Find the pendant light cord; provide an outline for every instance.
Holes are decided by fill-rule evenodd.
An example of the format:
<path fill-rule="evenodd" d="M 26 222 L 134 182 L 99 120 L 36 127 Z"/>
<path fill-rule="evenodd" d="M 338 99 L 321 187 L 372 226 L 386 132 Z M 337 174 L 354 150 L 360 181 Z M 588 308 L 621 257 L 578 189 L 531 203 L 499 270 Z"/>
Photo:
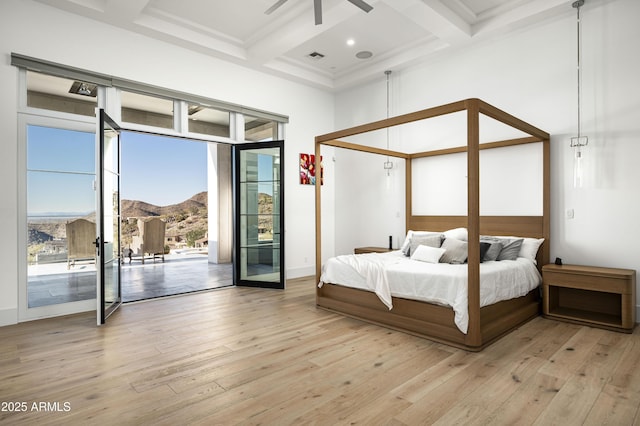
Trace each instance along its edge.
<path fill-rule="evenodd" d="M 390 116 L 390 77 L 391 71 L 389 70 L 385 71 L 386 79 L 386 118 L 388 119 Z M 386 129 L 386 133 L 387 151 L 389 148 L 389 126 L 387 126 Z"/>
<path fill-rule="evenodd" d="M 577 135 L 579 139 L 581 136 L 581 29 L 580 12 L 580 8 L 584 3 L 584 1 L 576 1 L 574 4 L 577 10 L 577 110 L 578 130 Z"/>
<path fill-rule="evenodd" d="M 582 36 L 581 25 L 580 9 L 584 4 L 586 0 L 577 0 L 572 3 L 572 7 L 577 8 L 577 87 L 577 137 L 572 137 L 570 147 L 576 147 L 579 152 L 580 147 L 588 145 L 588 139 L 582 136 L 581 125 L 581 88 L 582 84 L 581 71 L 581 40 Z"/>

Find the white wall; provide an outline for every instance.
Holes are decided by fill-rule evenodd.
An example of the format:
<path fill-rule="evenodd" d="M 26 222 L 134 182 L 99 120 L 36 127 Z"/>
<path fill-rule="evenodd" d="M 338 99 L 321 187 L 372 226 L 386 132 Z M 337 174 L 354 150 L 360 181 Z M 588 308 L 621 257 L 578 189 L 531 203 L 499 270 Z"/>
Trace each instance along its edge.
<path fill-rule="evenodd" d="M 576 56 L 576 30 L 575 11 L 567 1 L 567 13 L 546 24 L 523 29 L 507 38 L 487 40 L 449 56 L 392 73 L 393 115 L 400 114 L 472 97 L 480 98 L 551 133 L 551 258 L 560 257 L 567 263 L 626 268 L 640 270 L 640 231 L 637 222 L 640 215 L 640 166 L 640 85 L 637 80 L 640 67 L 640 26 L 636 25 L 640 12 L 640 2 L 633 0 L 587 1 L 581 12 L 583 25 L 583 77 L 582 130 L 589 138 L 589 145 L 585 150 L 586 184 L 581 188 L 573 188 L 573 153 L 569 146 L 569 138 L 577 133 Z M 385 117 L 385 76 L 381 74 L 379 82 L 340 93 L 336 98 L 336 126 L 340 129 Z M 361 241 L 362 234 L 341 232 L 353 228 L 336 213 L 336 247 L 348 247 Z M 386 232 L 372 223 L 362 225 L 371 234 L 369 242 L 383 244 Z M 362 188 L 368 192 L 369 204 L 358 204 L 359 211 L 375 207 L 381 185 Z M 336 196 L 337 212 L 349 199 L 351 189 L 338 185 Z M 357 177 L 345 169 L 338 183 Z M 565 219 L 566 209 L 574 209 L 575 219 Z M 341 150 L 336 161 L 341 162 Z"/>
<path fill-rule="evenodd" d="M 42 5 L 28 0 L 3 0 L 0 4 L 0 51 L 2 58 L 0 65 L 0 128 L 2 128 L 0 164 L 0 223 L 6 224 L 0 251 L 0 325 L 15 323 L 17 319 L 18 287 L 18 238 L 17 224 L 19 215 L 25 213 L 18 210 L 17 119 L 17 92 L 18 70 L 10 65 L 11 52 L 172 89 L 288 115 L 291 121 L 286 127 L 285 157 L 286 233 L 286 265 L 288 278 L 314 274 L 314 241 L 313 188 L 298 185 L 298 153 L 313 152 L 314 136 L 334 130 L 333 115 L 334 96 L 329 93 L 212 58 Z"/>

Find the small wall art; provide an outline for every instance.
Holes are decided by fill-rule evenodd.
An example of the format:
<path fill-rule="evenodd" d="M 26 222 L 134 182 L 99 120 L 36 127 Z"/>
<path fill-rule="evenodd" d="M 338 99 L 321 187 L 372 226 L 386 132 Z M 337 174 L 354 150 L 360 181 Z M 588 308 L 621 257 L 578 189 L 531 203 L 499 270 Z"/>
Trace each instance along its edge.
<path fill-rule="evenodd" d="M 315 158 L 315 154 L 300 153 L 300 184 L 315 185 L 316 181 Z M 320 158 L 320 171 L 319 175 L 321 186 L 323 183 L 323 172 L 322 155 Z"/>

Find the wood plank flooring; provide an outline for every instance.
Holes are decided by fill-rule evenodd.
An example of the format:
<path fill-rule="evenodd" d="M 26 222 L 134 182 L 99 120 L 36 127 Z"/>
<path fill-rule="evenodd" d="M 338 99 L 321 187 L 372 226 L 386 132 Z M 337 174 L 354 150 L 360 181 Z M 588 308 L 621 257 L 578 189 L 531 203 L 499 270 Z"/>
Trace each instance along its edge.
<path fill-rule="evenodd" d="M 314 284 L 311 278 L 290 281 L 286 291 L 232 288 L 122 306 L 105 327 L 95 327 L 93 315 L 85 314 L 0 327 L 0 424 L 75 425 L 107 424 L 134 425 L 220 424 L 273 425 L 414 425 L 418 424 L 619 425 L 640 424 L 640 331 L 630 335 L 537 318 L 478 353 L 470 353 L 315 308 Z"/>

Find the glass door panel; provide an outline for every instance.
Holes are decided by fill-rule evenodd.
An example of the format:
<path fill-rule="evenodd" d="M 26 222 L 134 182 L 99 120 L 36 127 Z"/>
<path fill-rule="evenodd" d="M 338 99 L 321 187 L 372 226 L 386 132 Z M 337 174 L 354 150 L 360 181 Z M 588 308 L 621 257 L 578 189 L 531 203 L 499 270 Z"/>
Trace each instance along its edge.
<path fill-rule="evenodd" d="M 282 162 L 284 145 L 282 141 L 238 145 L 234 147 L 235 169 L 236 225 L 234 275 L 235 285 L 242 285 L 275 288 L 284 288 L 284 246 L 283 242 L 284 216 L 283 171 Z"/>
<path fill-rule="evenodd" d="M 93 243 L 96 237 L 95 214 L 95 133 L 45 126 L 27 125 L 27 279 L 26 308 L 34 310 L 56 305 L 71 304 L 94 299 L 96 286 L 95 247 Z"/>
<path fill-rule="evenodd" d="M 98 197 L 97 196 L 98 212 L 97 221 L 99 233 L 96 242 L 99 268 L 97 291 L 97 324 L 104 324 L 107 317 L 121 305 L 121 264 L 120 189 L 120 150 L 119 127 L 100 109 L 99 131 L 96 133 L 99 138 Z"/>

